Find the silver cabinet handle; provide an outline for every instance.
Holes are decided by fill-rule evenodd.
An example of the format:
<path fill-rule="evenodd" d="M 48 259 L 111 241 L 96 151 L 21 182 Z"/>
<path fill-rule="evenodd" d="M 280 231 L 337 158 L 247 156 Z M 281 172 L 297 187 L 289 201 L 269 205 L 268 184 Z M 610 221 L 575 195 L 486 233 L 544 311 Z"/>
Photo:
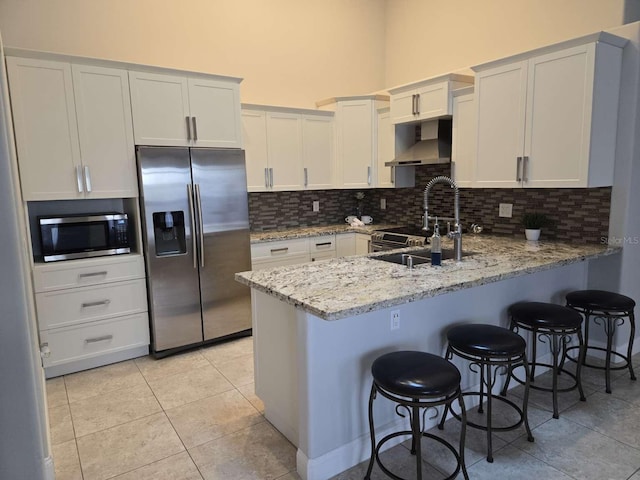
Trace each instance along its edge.
<path fill-rule="evenodd" d="M 198 214 L 198 228 L 199 232 L 200 254 L 200 264 L 203 269 L 205 266 L 205 255 L 204 242 L 203 223 L 202 210 L 200 190 L 199 184 L 195 184 L 196 201 Z"/>
<path fill-rule="evenodd" d="M 192 188 L 191 184 L 187 184 L 188 203 L 189 209 L 190 218 L 191 226 L 192 250 L 193 254 L 193 268 L 197 270 L 197 254 L 198 256 L 196 241 L 196 233 L 195 216 L 193 195 Z"/>
<path fill-rule="evenodd" d="M 416 113 L 416 99 L 417 95 L 415 94 L 413 94 L 412 97 L 412 114 L 415 115 Z"/>
<path fill-rule="evenodd" d="M 273 174 L 273 168 L 269 168 L 269 179 L 270 187 L 272 188 L 274 187 Z"/>
<path fill-rule="evenodd" d="M 522 168 L 522 180 L 525 184 L 528 181 L 527 174 L 529 159 L 528 155 L 523 157 Z"/>
<path fill-rule="evenodd" d="M 419 115 L 420 113 L 420 94 L 416 94 L 416 115 Z"/>
<path fill-rule="evenodd" d="M 325 242 L 321 243 L 317 243 L 314 245 L 318 248 L 326 247 L 330 247 L 332 244 L 332 242 Z"/>
<path fill-rule="evenodd" d="M 82 167 L 80 166 L 76 166 L 77 187 L 79 193 L 83 193 L 84 191 L 83 181 L 82 176 Z"/>
<path fill-rule="evenodd" d="M 106 306 L 110 304 L 112 300 L 107 299 L 105 300 L 82 303 L 80 308 L 86 308 L 100 306 Z"/>
<path fill-rule="evenodd" d="M 371 168 L 369 165 L 367 168 L 367 181 L 368 185 L 371 185 Z"/>
<path fill-rule="evenodd" d="M 84 169 L 84 173 L 86 188 L 87 193 L 89 193 L 92 191 L 92 187 L 90 171 L 89 166 L 85 166 Z"/>
<path fill-rule="evenodd" d="M 390 183 L 394 184 L 395 182 L 395 168 L 396 167 L 392 166 L 390 168 Z"/>
<path fill-rule="evenodd" d="M 265 182 L 265 188 L 267 188 L 269 187 L 269 183 L 268 168 L 266 167 L 264 168 Z"/>
<path fill-rule="evenodd" d="M 516 180 L 517 182 L 521 182 L 522 179 L 520 175 L 521 164 L 522 162 L 522 157 L 520 156 L 517 157 L 516 176 Z"/>
<path fill-rule="evenodd" d="M 193 140 L 196 141 L 198 140 L 197 128 L 196 117 L 191 117 L 192 119 L 192 124 Z"/>
<path fill-rule="evenodd" d="M 308 169 L 306 166 L 304 169 L 304 187 L 307 187 L 308 185 Z"/>
<path fill-rule="evenodd" d="M 101 271 L 97 272 L 85 273 L 80 273 L 78 276 L 80 279 L 89 277 L 102 276 L 106 276 L 108 272 L 106 271 Z"/>
<path fill-rule="evenodd" d="M 271 254 L 278 253 L 284 253 L 288 252 L 288 247 L 284 247 L 282 248 L 272 249 L 270 250 Z"/>
<path fill-rule="evenodd" d="M 104 335 L 104 336 L 89 338 L 85 339 L 85 343 L 95 343 L 104 341 L 108 341 L 113 339 L 113 335 Z"/>
<path fill-rule="evenodd" d="M 187 140 L 191 140 L 191 126 L 190 117 L 188 116 L 185 117 L 187 132 Z"/>

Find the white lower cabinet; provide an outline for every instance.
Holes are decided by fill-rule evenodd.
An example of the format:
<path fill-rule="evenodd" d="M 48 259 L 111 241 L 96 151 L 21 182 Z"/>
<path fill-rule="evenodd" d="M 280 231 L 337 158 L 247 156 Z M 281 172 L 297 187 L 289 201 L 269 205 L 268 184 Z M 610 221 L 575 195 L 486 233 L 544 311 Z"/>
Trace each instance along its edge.
<path fill-rule="evenodd" d="M 253 244 L 251 248 L 253 270 L 324 260 L 344 256 L 369 253 L 370 234 L 345 233 L 343 234 L 323 235 L 298 239 L 265 242 Z"/>
<path fill-rule="evenodd" d="M 36 307 L 40 337 L 40 343 L 46 377 L 52 377 L 132 358 L 148 353 L 149 339 L 148 311 L 144 264 L 141 255 L 127 255 L 35 265 L 33 275 Z"/>

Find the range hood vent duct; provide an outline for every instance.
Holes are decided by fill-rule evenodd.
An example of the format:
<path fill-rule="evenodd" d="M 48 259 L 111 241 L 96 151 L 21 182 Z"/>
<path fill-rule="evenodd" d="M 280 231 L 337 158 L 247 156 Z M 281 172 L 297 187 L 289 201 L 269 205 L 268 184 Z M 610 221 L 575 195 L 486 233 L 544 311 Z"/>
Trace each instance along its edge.
<path fill-rule="evenodd" d="M 420 140 L 417 142 L 406 151 L 401 153 L 393 160 L 389 162 L 385 162 L 385 166 L 409 166 L 433 164 L 451 163 L 452 128 L 452 119 L 438 119 L 420 123 Z"/>

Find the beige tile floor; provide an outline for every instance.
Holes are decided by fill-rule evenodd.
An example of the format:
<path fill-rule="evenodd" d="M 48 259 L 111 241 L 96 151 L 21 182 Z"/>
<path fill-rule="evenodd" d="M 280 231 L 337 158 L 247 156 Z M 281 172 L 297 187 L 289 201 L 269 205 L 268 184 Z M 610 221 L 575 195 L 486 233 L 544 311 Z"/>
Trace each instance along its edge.
<path fill-rule="evenodd" d="M 253 352 L 250 337 L 158 360 L 145 357 L 49 380 L 47 387 L 56 480 L 85 480 L 106 479 L 129 480 L 300 480 L 295 471 L 295 448 L 263 418 L 263 404 L 253 392 Z M 528 443 L 523 430 L 496 433 L 494 437 L 494 464 L 486 463 L 486 433 L 469 429 L 465 449 L 470 479 L 619 480 L 640 480 L 640 382 L 631 382 L 626 371 L 614 371 L 613 394 L 605 395 L 603 378 L 600 371 L 586 370 L 583 377 L 587 402 L 579 402 L 576 391 L 560 395 L 560 419 L 552 419 L 550 395 L 537 392 L 531 396 L 529 418 L 536 442 Z M 415 478 L 415 462 L 406 442 L 382 454 L 388 466 L 406 478 Z M 438 448 L 425 450 L 424 470 L 426 478 L 443 479 L 451 467 L 450 458 Z M 362 479 L 367 466 L 364 462 L 333 478 L 337 480 Z M 434 431 L 455 442 L 459 431 L 458 421 L 448 420 L 444 432 Z M 371 480 L 386 478 L 375 465 Z M 497 406 L 498 416 L 507 418 L 512 413 Z M 516 399 L 523 392 L 519 386 L 511 392 Z M 640 370 L 640 355 L 635 355 L 633 364 Z M 536 381 L 544 383 L 546 373 Z"/>

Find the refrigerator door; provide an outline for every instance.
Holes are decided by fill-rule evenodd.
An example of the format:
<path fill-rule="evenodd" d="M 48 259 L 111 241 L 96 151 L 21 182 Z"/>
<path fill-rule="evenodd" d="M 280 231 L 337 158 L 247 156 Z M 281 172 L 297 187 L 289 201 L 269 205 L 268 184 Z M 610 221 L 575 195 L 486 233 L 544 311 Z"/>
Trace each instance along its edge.
<path fill-rule="evenodd" d="M 209 340 L 242 331 L 251 328 L 250 289 L 234 280 L 234 273 L 251 269 L 247 187 L 244 154 L 243 150 L 227 149 L 207 149 L 191 148 L 193 182 L 196 193 L 197 220 L 201 226 L 200 235 L 200 283 L 202 307 L 204 339 Z"/>
<path fill-rule="evenodd" d="M 145 254 L 152 333 L 152 347 L 155 352 L 200 342 L 202 341 L 202 328 L 197 255 L 194 248 L 195 244 L 193 221 L 194 216 L 193 201 L 189 149 L 173 147 L 137 147 L 137 154 L 145 247 Z"/>

